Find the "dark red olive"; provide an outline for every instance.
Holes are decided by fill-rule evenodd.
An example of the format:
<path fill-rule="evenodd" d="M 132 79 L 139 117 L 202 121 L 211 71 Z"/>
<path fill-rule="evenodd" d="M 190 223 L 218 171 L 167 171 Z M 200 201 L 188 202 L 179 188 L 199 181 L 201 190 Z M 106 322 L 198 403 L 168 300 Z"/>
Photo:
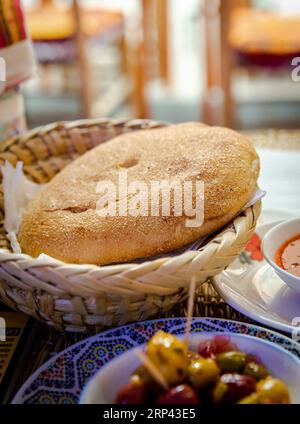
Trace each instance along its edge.
<path fill-rule="evenodd" d="M 214 342 L 216 347 L 216 351 L 218 355 L 219 354 L 231 351 L 237 351 L 238 349 L 236 345 L 232 342 L 230 336 L 218 335 L 214 337 Z"/>
<path fill-rule="evenodd" d="M 259 365 L 261 365 L 261 360 L 255 355 L 251 354 L 247 354 L 246 363 L 255 363 Z"/>
<path fill-rule="evenodd" d="M 203 357 L 209 359 L 215 359 L 216 355 L 216 351 L 215 346 L 210 339 L 206 341 L 201 343 L 198 347 L 198 353 Z"/>
<path fill-rule="evenodd" d="M 225 352 L 234 351 L 238 350 L 236 346 L 230 341 L 230 336 L 218 335 L 213 338 L 214 339 L 207 340 L 201 343 L 198 347 L 198 353 L 205 358 L 208 358 L 215 359 L 217 354 L 223 353 Z"/>
<path fill-rule="evenodd" d="M 226 392 L 225 392 L 221 402 L 229 404 L 237 403 L 241 399 L 249 395 L 254 392 L 255 392 L 256 388 L 256 383 L 255 379 L 250 376 L 246 375 L 234 374 L 228 374 L 230 373 L 221 375 L 221 382 L 226 384 L 227 388 Z"/>
<path fill-rule="evenodd" d="M 123 386 L 118 393 L 116 399 L 116 403 L 119 404 L 142 404 L 146 403 L 147 399 L 147 392 L 146 388 L 144 384 L 128 384 L 124 386 Z"/>
<path fill-rule="evenodd" d="M 182 384 L 172 388 L 167 391 L 161 395 L 158 399 L 156 403 L 159 404 L 199 404 L 200 402 L 198 397 L 196 393 L 193 389 L 193 388 L 186 384 Z"/>

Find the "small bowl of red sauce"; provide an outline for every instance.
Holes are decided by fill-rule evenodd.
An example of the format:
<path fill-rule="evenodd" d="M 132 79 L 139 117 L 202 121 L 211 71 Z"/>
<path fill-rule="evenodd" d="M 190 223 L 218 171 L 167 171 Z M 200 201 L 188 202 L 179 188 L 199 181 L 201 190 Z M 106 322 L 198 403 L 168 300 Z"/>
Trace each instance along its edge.
<path fill-rule="evenodd" d="M 282 222 L 267 232 L 262 241 L 262 248 L 264 256 L 267 261 L 272 267 L 281 279 L 291 288 L 300 293 L 300 218 L 296 218 Z"/>

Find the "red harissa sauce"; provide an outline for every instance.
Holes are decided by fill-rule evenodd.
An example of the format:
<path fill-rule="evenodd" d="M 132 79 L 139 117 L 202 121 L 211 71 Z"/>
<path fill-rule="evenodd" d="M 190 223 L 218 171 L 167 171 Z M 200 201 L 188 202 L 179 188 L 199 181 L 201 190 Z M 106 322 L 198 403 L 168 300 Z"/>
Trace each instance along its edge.
<path fill-rule="evenodd" d="M 278 250 L 276 256 L 276 262 L 281 268 L 294 275 L 300 278 L 300 234 L 286 241 Z"/>

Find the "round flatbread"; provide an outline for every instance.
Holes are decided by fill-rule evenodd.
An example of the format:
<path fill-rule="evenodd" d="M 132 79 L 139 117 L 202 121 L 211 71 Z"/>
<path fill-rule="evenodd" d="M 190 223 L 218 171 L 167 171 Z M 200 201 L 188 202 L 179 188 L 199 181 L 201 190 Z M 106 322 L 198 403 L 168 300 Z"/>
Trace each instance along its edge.
<path fill-rule="evenodd" d="M 259 170 L 259 158 L 251 142 L 244 136 L 230 129 L 206 126 L 196 123 L 187 123 L 158 129 L 138 131 L 119 136 L 94 148 L 73 162 L 51 180 L 30 203 L 24 215 L 18 238 L 23 252 L 35 257 L 42 253 L 69 263 L 81 263 L 104 264 L 124 262 L 172 251 L 190 243 L 218 229 L 231 220 L 249 200 L 256 189 Z M 153 197 L 150 196 L 153 182 L 179 182 L 184 193 L 184 186 L 192 183 L 191 209 L 185 208 L 184 195 L 181 196 L 182 216 L 174 216 L 178 211 L 178 197 L 171 193 L 170 202 L 170 216 L 164 216 L 162 209 L 162 190 L 159 195 L 160 205 L 159 216 L 152 216 Z M 192 219 L 187 212 L 195 207 L 200 197 L 196 189 L 197 181 L 204 184 L 204 223 L 199 226 L 187 226 L 187 221 Z M 127 179 L 127 189 L 134 181 L 140 187 L 148 187 L 148 199 L 145 193 L 137 199 L 138 191 L 122 191 L 120 185 Z M 148 216 L 132 216 L 132 206 L 148 205 Z M 110 182 L 116 187 L 116 195 L 103 188 Z M 116 208 L 116 216 L 104 216 L 104 210 L 113 212 L 114 199 Z M 119 209 L 124 213 L 120 216 Z"/>

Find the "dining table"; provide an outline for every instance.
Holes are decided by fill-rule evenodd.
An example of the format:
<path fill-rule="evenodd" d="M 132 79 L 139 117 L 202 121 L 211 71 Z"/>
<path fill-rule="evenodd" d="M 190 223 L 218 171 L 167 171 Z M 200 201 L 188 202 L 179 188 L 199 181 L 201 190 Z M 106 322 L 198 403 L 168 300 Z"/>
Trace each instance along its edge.
<path fill-rule="evenodd" d="M 259 220 L 259 224 L 289 217 L 299 216 L 300 206 L 300 130 L 287 130 L 268 129 L 245 131 L 246 135 L 252 140 L 259 154 L 261 163 L 261 172 L 259 182 L 260 188 L 266 192 L 263 202 L 262 212 Z M 0 341 L 0 365 L 2 356 L 1 351 L 5 355 L 8 363 L 2 372 L 5 384 L 4 388 L 0 389 L 1 403 L 10 403 L 17 391 L 33 372 L 50 358 L 76 342 L 90 335 L 83 333 L 60 332 L 39 322 L 33 318 L 29 318 L 20 311 L 16 313 L 8 309 L 4 304 L 0 303 L 0 315 L 11 316 L 12 328 L 20 327 L 19 337 L 10 340 L 9 349 L 4 350 L 7 342 Z M 197 288 L 193 316 L 200 317 L 211 317 L 249 322 L 254 322 L 227 304 L 215 290 L 210 279 Z M 171 317 L 182 317 L 186 315 L 186 302 L 179 303 L 168 313 L 156 318 Z M 0 383 L 1 381 L 1 367 L 0 369 Z M 8 317 L 8 328 L 10 322 Z"/>

